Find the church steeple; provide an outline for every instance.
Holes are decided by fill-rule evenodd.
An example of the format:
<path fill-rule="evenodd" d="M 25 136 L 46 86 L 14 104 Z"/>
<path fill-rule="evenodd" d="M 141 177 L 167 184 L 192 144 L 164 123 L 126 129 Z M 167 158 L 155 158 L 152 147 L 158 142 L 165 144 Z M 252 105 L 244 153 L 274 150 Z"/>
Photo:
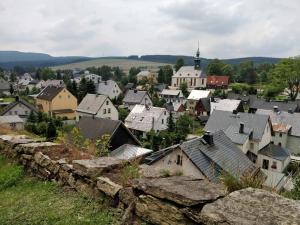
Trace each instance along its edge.
<path fill-rule="evenodd" d="M 196 57 L 194 59 L 194 68 L 198 70 L 202 69 L 201 68 L 201 62 L 200 55 L 199 44 L 199 40 L 198 43 L 198 48 L 196 53 Z"/>

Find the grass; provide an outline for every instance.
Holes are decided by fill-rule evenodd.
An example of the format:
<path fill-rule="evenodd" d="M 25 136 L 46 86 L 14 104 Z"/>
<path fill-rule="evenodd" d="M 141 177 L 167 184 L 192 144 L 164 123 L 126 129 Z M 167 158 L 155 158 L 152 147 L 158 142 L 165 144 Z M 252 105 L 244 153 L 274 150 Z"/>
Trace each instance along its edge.
<path fill-rule="evenodd" d="M 3 98 L 3 102 L 14 102 L 15 100 L 15 98 L 11 97 L 5 97 L 7 98 Z"/>
<path fill-rule="evenodd" d="M 1 157 L 0 164 L 0 169 L 1 179 L 3 178 L 2 173 L 6 174 L 7 181 L 4 186 L 2 180 L 0 194 L 0 225 L 8 225 L 12 224 L 17 225 L 64 225 L 66 224 L 71 225 L 80 224 L 87 225 L 116 224 L 116 221 L 106 202 L 90 199 L 72 191 L 64 191 L 53 183 L 49 182 L 43 182 L 31 177 L 23 177 L 20 173 L 20 167 L 8 163 Z"/>

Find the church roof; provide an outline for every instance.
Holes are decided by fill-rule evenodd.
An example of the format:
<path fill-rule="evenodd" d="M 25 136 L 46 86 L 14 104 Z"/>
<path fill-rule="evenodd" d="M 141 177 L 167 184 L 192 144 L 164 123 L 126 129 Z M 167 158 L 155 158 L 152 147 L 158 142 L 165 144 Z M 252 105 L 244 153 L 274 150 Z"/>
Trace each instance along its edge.
<path fill-rule="evenodd" d="M 206 78 L 207 76 L 203 70 L 195 69 L 195 67 L 193 66 L 182 66 L 173 76 L 173 77 L 178 78 L 184 77 L 187 78 L 189 77 L 194 78 Z"/>

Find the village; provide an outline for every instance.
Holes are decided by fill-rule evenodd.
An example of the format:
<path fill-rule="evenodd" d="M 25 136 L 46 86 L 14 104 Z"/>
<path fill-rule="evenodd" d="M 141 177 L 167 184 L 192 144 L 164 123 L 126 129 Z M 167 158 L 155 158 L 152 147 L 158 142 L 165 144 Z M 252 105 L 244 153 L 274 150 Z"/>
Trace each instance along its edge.
<path fill-rule="evenodd" d="M 3 141 L 8 140 L 6 135 L 25 135 L 25 140 L 35 138 L 43 142 L 66 146 L 81 153 L 74 159 L 78 161 L 92 158 L 101 164 L 115 164 L 115 160 L 131 162 L 146 177 L 178 177 L 204 180 L 215 185 L 223 184 L 231 191 L 240 190 L 237 186 L 261 188 L 279 193 L 293 192 L 295 181 L 299 176 L 300 150 L 300 99 L 298 79 L 292 86 L 281 87 L 279 91 L 265 90 L 255 82 L 249 81 L 242 82 L 235 78 L 233 73 L 217 72 L 217 67 L 222 65 L 221 61 L 215 60 L 204 69 L 201 62 L 199 46 L 194 57 L 193 65 L 186 65 L 180 57 L 174 66 L 167 65 L 154 71 L 146 68 L 131 68 L 128 74 L 119 68 L 112 69 L 107 67 L 66 70 L 56 70 L 49 68 L 38 69 L 37 71 L 18 74 L 12 71 L 3 71 L 0 83 L 1 96 L 0 127 L 4 136 L 0 136 Z M 137 178 L 135 172 L 129 175 L 130 179 Z M 269 70 L 275 70 L 280 66 L 280 62 Z M 60 157 L 61 151 L 52 157 Z"/>

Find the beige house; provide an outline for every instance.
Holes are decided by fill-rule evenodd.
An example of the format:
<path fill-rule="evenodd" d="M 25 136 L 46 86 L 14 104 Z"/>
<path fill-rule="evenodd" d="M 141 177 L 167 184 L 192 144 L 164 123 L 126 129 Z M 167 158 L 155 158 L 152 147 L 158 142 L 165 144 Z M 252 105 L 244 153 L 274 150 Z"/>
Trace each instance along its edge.
<path fill-rule="evenodd" d="M 76 115 L 75 116 L 75 111 L 77 107 L 77 98 L 70 93 L 65 87 L 48 86 L 42 90 L 39 94 L 36 99 L 36 104 L 41 111 L 47 113 L 51 116 L 67 117 L 69 119 L 74 119 Z"/>

